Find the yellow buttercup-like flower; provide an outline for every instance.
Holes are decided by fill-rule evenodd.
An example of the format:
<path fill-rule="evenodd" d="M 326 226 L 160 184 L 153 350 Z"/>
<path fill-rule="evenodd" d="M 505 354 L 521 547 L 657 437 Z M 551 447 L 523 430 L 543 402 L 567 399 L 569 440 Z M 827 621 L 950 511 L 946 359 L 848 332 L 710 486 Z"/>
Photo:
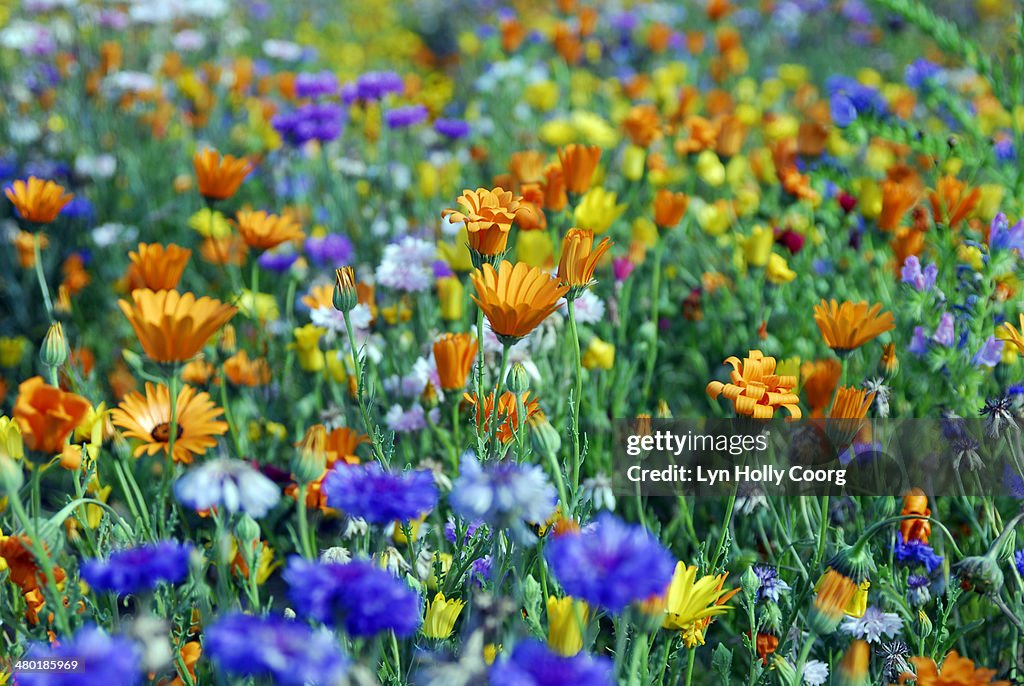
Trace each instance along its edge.
<path fill-rule="evenodd" d="M 726 613 L 733 608 L 725 604 L 739 589 L 722 589 L 728 574 L 708 575 L 697 579 L 697 568 L 678 561 L 671 582 L 665 596 L 644 604 L 644 608 L 649 612 L 660 610 L 664 611 L 663 628 L 681 632 L 684 643 L 689 648 L 705 644 L 704 632 L 715 616 Z"/>
<path fill-rule="evenodd" d="M 602 340 L 594 336 L 591 341 L 581 360 L 583 367 L 589 369 L 602 369 L 609 370 L 614 366 L 615 354 L 616 350 L 614 344 Z"/>
<path fill-rule="evenodd" d="M 24 449 L 21 429 L 18 423 L 9 417 L 4 416 L 0 418 L 0 455 L 8 457 L 17 460 L 23 459 L 24 455 Z"/>
<path fill-rule="evenodd" d="M 454 625 L 465 604 L 462 600 L 446 599 L 442 593 L 437 593 L 432 601 L 428 601 L 422 628 L 424 635 L 429 638 L 438 639 L 444 639 L 449 637 L 454 629 Z"/>
<path fill-rule="evenodd" d="M 566 657 L 571 657 L 579 653 L 583 646 L 583 633 L 589 617 L 589 607 L 584 601 L 576 600 L 571 597 L 557 598 L 549 596 L 546 601 L 548 618 L 548 646 L 553 652 Z"/>
<path fill-rule="evenodd" d="M 600 233 L 606 232 L 615 221 L 623 214 L 627 207 L 626 203 L 616 204 L 617 194 L 598 187 L 594 187 L 585 193 L 574 211 L 574 222 L 577 227 Z"/>
<path fill-rule="evenodd" d="M 313 372 L 322 370 L 325 363 L 323 351 L 319 349 L 319 341 L 325 332 L 323 328 L 310 324 L 294 329 L 295 341 L 292 345 L 296 353 L 299 364 L 304 371 Z"/>
<path fill-rule="evenodd" d="M 230 224 L 223 214 L 218 211 L 212 210 L 208 208 L 203 208 L 191 216 L 188 221 L 188 226 L 204 237 L 218 239 L 226 238 L 232 234 L 232 228 Z"/>
<path fill-rule="evenodd" d="M 796 278 L 796 272 L 789 268 L 787 261 L 781 256 L 773 252 L 769 257 L 765 272 L 766 279 L 770 282 L 776 284 L 781 284 L 789 282 Z"/>

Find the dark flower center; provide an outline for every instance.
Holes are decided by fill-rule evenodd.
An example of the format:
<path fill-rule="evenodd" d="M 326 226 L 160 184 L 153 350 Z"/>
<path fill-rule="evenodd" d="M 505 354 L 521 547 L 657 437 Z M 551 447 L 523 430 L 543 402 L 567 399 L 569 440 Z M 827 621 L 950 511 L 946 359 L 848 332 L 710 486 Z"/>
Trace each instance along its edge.
<path fill-rule="evenodd" d="M 151 435 L 154 440 L 158 442 L 169 442 L 170 438 L 170 423 L 166 422 L 158 424 L 151 432 Z M 176 428 L 176 433 L 175 440 L 180 439 L 183 433 L 183 427 L 179 424 Z"/>

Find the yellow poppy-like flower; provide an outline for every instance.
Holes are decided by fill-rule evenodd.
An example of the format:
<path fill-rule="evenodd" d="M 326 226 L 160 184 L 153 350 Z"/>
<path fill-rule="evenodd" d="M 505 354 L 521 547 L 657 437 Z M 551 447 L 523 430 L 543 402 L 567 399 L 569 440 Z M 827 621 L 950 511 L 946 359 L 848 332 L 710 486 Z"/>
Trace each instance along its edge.
<path fill-rule="evenodd" d="M 430 572 L 426 583 L 429 590 L 435 591 L 439 588 L 439 584 L 443 581 L 445 576 L 450 569 L 453 561 L 453 556 L 449 553 L 444 553 L 435 551 L 431 563 Z"/>
<path fill-rule="evenodd" d="M 549 233 L 545 231 L 524 231 L 519 233 L 516 241 L 515 252 L 517 259 L 533 267 L 546 267 L 552 262 L 554 254 L 554 247 Z"/>
<path fill-rule="evenodd" d="M 589 617 L 589 608 L 586 602 L 569 597 L 557 598 L 549 596 L 546 602 L 548 618 L 548 647 L 557 654 L 566 657 L 573 657 L 583 649 L 583 633 Z"/>
<path fill-rule="evenodd" d="M 436 639 L 446 639 L 451 635 L 456 621 L 466 602 L 454 599 L 446 599 L 442 593 L 437 593 L 432 601 L 428 601 L 422 628 L 423 633 L 426 637 Z"/>
<path fill-rule="evenodd" d="M 188 226 L 205 238 L 222 239 L 229 237 L 232 233 L 232 228 L 229 222 L 221 212 L 207 208 L 203 208 L 191 216 L 187 222 Z"/>
<path fill-rule="evenodd" d="M 448 276 L 437 279 L 436 287 L 441 317 L 446 321 L 460 321 L 463 315 L 464 307 L 464 287 L 460 278 L 456 276 Z"/>
<path fill-rule="evenodd" d="M 744 257 L 748 266 L 757 267 L 765 267 L 769 260 L 774 242 L 774 231 L 759 224 L 752 229 L 751 235 L 743 240 L 743 249 Z"/>
<path fill-rule="evenodd" d="M 276 298 L 273 294 L 265 293 L 255 293 L 248 289 L 244 289 L 240 292 L 237 302 L 238 309 L 245 316 L 251 319 L 262 322 L 274 321 L 279 318 L 280 312 Z"/>
<path fill-rule="evenodd" d="M 325 364 L 324 353 L 319 347 L 319 342 L 326 330 L 311 324 L 294 329 L 295 342 L 290 345 L 295 351 L 301 369 L 308 372 L 314 372 L 322 370 Z"/>
<path fill-rule="evenodd" d="M 664 611 L 663 628 L 681 633 L 685 645 L 689 648 L 705 644 L 704 632 L 715 617 L 730 611 L 731 607 L 725 604 L 740 589 L 722 589 L 728 574 L 706 575 L 697 580 L 697 568 L 678 561 L 668 590 L 664 596 L 644 604 L 644 608 L 649 612 L 660 609 Z"/>
<path fill-rule="evenodd" d="M 796 272 L 789 268 L 787 261 L 780 255 L 773 253 L 769 256 L 765 271 L 765 278 L 770 282 L 777 285 L 787 283 L 795 279 L 797 275 Z"/>
<path fill-rule="evenodd" d="M 21 361 L 29 348 L 29 340 L 23 336 L 16 336 L 14 337 L 0 337 L 0 367 L 11 368 L 17 366 Z"/>
<path fill-rule="evenodd" d="M 17 421 L 3 415 L 0 419 L 0 456 L 4 456 L 16 460 L 21 460 L 24 456 L 24 447 L 21 429 Z"/>
<path fill-rule="evenodd" d="M 576 207 L 574 213 L 574 222 L 580 228 L 592 231 L 596 233 L 604 233 L 625 211 L 627 207 L 626 203 L 616 204 L 617 194 L 598 187 L 594 187 L 585 193 Z"/>
<path fill-rule="evenodd" d="M 613 368 L 614 364 L 616 350 L 614 344 L 602 340 L 594 336 L 582 357 L 581 362 L 583 367 L 589 369 L 601 369 L 608 370 Z"/>

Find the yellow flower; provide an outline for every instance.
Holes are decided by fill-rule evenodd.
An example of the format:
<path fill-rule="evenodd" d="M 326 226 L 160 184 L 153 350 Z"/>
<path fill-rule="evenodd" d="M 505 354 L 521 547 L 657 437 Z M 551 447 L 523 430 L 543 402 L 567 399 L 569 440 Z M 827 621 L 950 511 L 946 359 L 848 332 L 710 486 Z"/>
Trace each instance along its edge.
<path fill-rule="evenodd" d="M 422 630 L 426 637 L 436 639 L 444 639 L 449 637 L 453 631 L 454 625 L 465 604 L 462 600 L 446 599 L 443 594 L 437 593 L 432 602 L 428 601 Z"/>
<path fill-rule="evenodd" d="M 446 321 L 458 321 L 462 319 L 464 307 L 464 287 L 461 280 L 455 276 L 441 277 L 436 284 L 441 316 Z"/>
<path fill-rule="evenodd" d="M 626 209 L 626 203 L 616 205 L 617 194 L 599 187 L 595 187 L 586 192 L 582 197 L 574 212 L 574 222 L 577 227 L 599 233 L 604 233 L 623 213 Z"/>
<path fill-rule="evenodd" d="M 589 609 L 586 603 L 580 600 L 575 600 L 571 597 L 557 598 L 550 595 L 547 599 L 548 627 L 548 646 L 553 652 L 566 657 L 573 657 L 583 649 L 583 632 L 589 618 Z"/>
<path fill-rule="evenodd" d="M 524 88 L 523 93 L 523 100 L 533 108 L 538 111 L 545 112 L 552 109 L 557 105 L 559 97 L 559 91 L 557 83 L 549 80 L 531 83 Z"/>
<path fill-rule="evenodd" d="M 575 110 L 571 116 L 571 122 L 577 133 L 579 139 L 588 144 L 595 145 L 605 149 L 615 147 L 620 137 L 618 130 L 597 114 L 586 110 Z"/>
<path fill-rule="evenodd" d="M 27 338 L 23 336 L 18 336 L 14 337 L 0 337 L 0 366 L 8 368 L 15 367 L 20 363 L 29 347 L 29 342 Z"/>
<path fill-rule="evenodd" d="M 607 370 L 612 368 L 614 364 L 615 354 L 615 348 L 614 344 L 606 342 L 596 337 L 591 339 L 589 346 L 583 356 L 581 361 L 584 368 L 591 369 L 603 369 Z"/>
<path fill-rule="evenodd" d="M 774 284 L 781 284 L 791 282 L 796 276 L 796 272 L 790 269 L 785 259 L 776 253 L 772 253 L 769 258 L 765 274 L 768 281 Z"/>
<path fill-rule="evenodd" d="M 278 319 L 280 314 L 276 299 L 271 293 L 254 293 L 250 290 L 244 288 L 239 295 L 237 306 L 244 315 L 252 319 L 262 322 L 272 321 Z"/>
<path fill-rule="evenodd" d="M 191 216 L 188 221 L 188 226 L 204 237 L 210 238 L 221 239 L 229 237 L 232 232 L 231 225 L 222 213 L 207 208 L 203 208 Z"/>
<path fill-rule="evenodd" d="M 678 561 L 673 577 L 666 595 L 663 599 L 665 615 L 663 621 L 663 628 L 681 632 L 685 645 L 689 648 L 704 644 L 704 631 L 715 616 L 726 613 L 733 608 L 724 604 L 740 589 L 727 590 L 722 588 L 728 574 L 709 575 L 696 579 L 697 568 Z"/>
<path fill-rule="evenodd" d="M 104 432 L 104 425 L 107 419 L 108 413 L 105 403 L 101 403 L 94 408 L 90 408 L 86 415 L 76 428 L 74 434 L 75 441 L 89 441 L 96 444 L 102 443 Z"/>
<path fill-rule="evenodd" d="M 460 272 L 469 272 L 473 268 L 471 255 L 468 246 L 469 241 L 468 230 L 463 223 L 462 227 L 452 243 L 439 242 L 438 247 L 439 256 L 446 262 L 453 271 Z"/>
<path fill-rule="evenodd" d="M 622 165 L 625 178 L 631 181 L 637 181 L 641 179 L 643 175 L 646 158 L 646 151 L 641 147 L 634 145 L 628 145 L 623 154 L 623 161 Z"/>
<path fill-rule="evenodd" d="M 427 579 L 427 588 L 435 592 L 451 567 L 453 559 L 452 555 L 448 553 L 435 552 L 432 559 L 430 573 Z M 439 568 L 440 574 L 437 573 Z"/>
<path fill-rule="evenodd" d="M 518 260 L 524 262 L 532 267 L 544 267 L 553 261 L 554 248 L 549 232 L 537 230 L 539 231 L 520 231 L 516 243 L 516 256 Z"/>
<path fill-rule="evenodd" d="M 719 236 L 728 230 L 732 220 L 727 205 L 723 202 L 716 202 L 704 204 L 697 208 L 696 217 L 698 223 L 705 232 L 713 236 Z"/>
<path fill-rule="evenodd" d="M 696 162 L 695 167 L 696 172 L 703 182 L 713 187 L 721 186 L 726 181 L 726 169 L 715 152 L 711 150 L 704 150 L 699 155 Z"/>
<path fill-rule="evenodd" d="M 401 545 L 408 545 L 409 539 L 403 527 L 407 526 L 410 535 L 413 541 L 417 540 L 421 527 L 424 522 L 426 517 L 426 512 L 420 518 L 406 522 L 395 521 L 392 538 L 395 543 Z"/>
<path fill-rule="evenodd" d="M 326 330 L 311 324 L 294 329 L 295 341 L 292 345 L 296 353 L 300 367 L 305 371 L 313 372 L 322 370 L 325 364 L 324 355 L 319 346 L 319 341 Z"/>
<path fill-rule="evenodd" d="M 743 246 L 744 256 L 748 265 L 754 267 L 762 267 L 766 266 L 772 253 L 771 251 L 774 243 L 774 234 L 772 230 L 759 224 L 754 227 L 750 236 L 743 241 Z"/>
<path fill-rule="evenodd" d="M 4 416 L 0 418 L 0 455 L 17 460 L 23 459 L 24 455 L 24 449 L 22 435 L 20 425 L 14 420 L 8 417 Z"/>
<path fill-rule="evenodd" d="M 538 132 L 538 136 L 542 142 L 555 147 L 560 147 L 573 142 L 576 138 L 576 131 L 572 124 L 563 119 L 555 119 L 542 124 Z"/>

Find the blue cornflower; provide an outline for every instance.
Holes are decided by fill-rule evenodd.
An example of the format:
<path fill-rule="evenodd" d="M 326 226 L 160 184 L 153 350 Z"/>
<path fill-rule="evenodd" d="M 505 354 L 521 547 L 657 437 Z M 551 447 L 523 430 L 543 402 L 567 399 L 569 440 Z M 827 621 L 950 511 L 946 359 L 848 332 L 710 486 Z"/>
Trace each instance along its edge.
<path fill-rule="evenodd" d="M 841 128 L 847 127 L 855 121 L 857 117 L 857 110 L 850 98 L 845 93 L 839 92 L 831 94 L 830 101 L 830 113 L 832 121 L 835 125 Z"/>
<path fill-rule="evenodd" d="M 471 128 L 469 123 L 463 120 L 443 118 L 438 118 L 434 123 L 434 128 L 436 132 L 446 137 L 453 139 L 463 138 L 469 135 Z"/>
<path fill-rule="evenodd" d="M 1016 568 L 1018 573 L 1024 576 L 1024 549 L 1016 551 L 1014 558 Z"/>
<path fill-rule="evenodd" d="M 206 462 L 199 466 L 193 467 L 174 483 L 174 491 L 178 500 L 198 511 L 204 511 L 215 507 L 222 508 L 229 513 L 242 512 L 256 518 L 263 517 L 277 504 L 281 496 L 280 487 L 259 471 L 244 461 L 227 458 L 221 458 Z"/>
<path fill-rule="evenodd" d="M 563 686 L 569 684 L 586 684 L 590 686 L 610 686 L 614 683 L 613 664 L 609 658 L 580 653 L 573 657 L 563 657 L 552 652 L 540 641 L 531 639 L 518 643 L 507 660 L 500 661 L 490 669 L 489 680 L 491 686 Z"/>
<path fill-rule="evenodd" d="M 908 576 L 907 585 L 907 598 L 910 605 L 915 608 L 919 608 L 927 604 L 931 600 L 930 581 L 926 576 L 914 574 Z"/>
<path fill-rule="evenodd" d="M 310 683 L 323 684 L 337 684 L 346 674 L 350 662 L 339 646 L 336 636 L 326 629 L 315 630 L 302 623 L 289 621 L 278 615 L 259 617 L 233 612 L 216 620 L 204 632 L 204 651 L 223 672 L 240 677 L 265 677 L 282 686 L 303 686 Z M 121 683 L 116 679 L 107 683 Z"/>
<path fill-rule="evenodd" d="M 924 58 L 920 58 L 906 66 L 904 76 L 906 84 L 913 89 L 917 89 L 930 86 L 933 81 L 942 74 L 943 70 L 939 65 Z"/>
<path fill-rule="evenodd" d="M 757 593 L 756 600 L 762 602 L 767 599 L 777 603 L 779 602 L 781 592 L 791 590 L 789 585 L 783 580 L 779 578 L 777 569 L 773 566 L 761 564 L 757 564 L 752 568 L 760 583 Z"/>
<path fill-rule="evenodd" d="M 996 159 L 1001 162 L 1008 162 L 1016 160 L 1016 153 L 1014 143 L 1012 138 L 1008 136 L 1003 136 L 996 141 L 993 147 Z"/>
<path fill-rule="evenodd" d="M 342 98 L 345 103 L 351 103 L 357 100 L 370 101 L 379 100 L 391 93 L 400 93 L 404 87 L 404 83 L 400 75 L 391 71 L 378 71 L 363 73 L 354 83 L 348 84 L 342 88 Z"/>
<path fill-rule="evenodd" d="M 275 251 L 269 250 L 262 253 L 257 261 L 260 268 L 280 274 L 288 271 L 299 257 L 299 254 L 293 251 Z"/>
<path fill-rule="evenodd" d="M 437 505 L 438 493 L 432 473 L 427 470 L 399 472 L 386 471 L 377 462 L 354 466 L 346 465 L 333 469 L 324 479 L 323 486 L 329 506 L 340 509 L 350 516 L 364 518 L 368 523 L 383 524 L 392 522 L 413 520 L 432 510 Z"/>
<path fill-rule="evenodd" d="M 343 564 L 313 562 L 298 556 L 291 556 L 287 563 L 284 578 L 289 587 L 288 595 L 297 613 L 331 626 L 342 626 L 350 636 L 372 636 L 388 629 L 401 637 L 415 633 L 420 624 L 420 596 L 399 578 L 367 561 L 355 561 Z"/>
<path fill-rule="evenodd" d="M 923 565 L 929 574 L 942 565 L 943 558 L 935 553 L 931 546 L 922 541 L 916 540 L 905 542 L 902 533 L 897 533 L 897 540 L 894 544 L 894 555 L 898 563 L 906 566 Z"/>
<path fill-rule="evenodd" d="M 298 98 L 313 98 L 338 94 L 340 88 L 337 78 L 332 72 L 325 70 L 318 73 L 301 73 L 296 76 L 295 89 Z"/>
<path fill-rule="evenodd" d="M 409 127 L 424 121 L 428 115 L 428 111 L 426 107 L 422 105 L 411 105 L 388 110 L 384 115 L 384 120 L 389 129 L 394 129 Z"/>
<path fill-rule="evenodd" d="M 671 581 L 675 566 L 675 560 L 669 551 L 642 526 L 629 525 L 610 513 L 602 512 L 591 527 L 578 534 L 570 534 L 557 537 L 549 542 L 545 551 L 545 556 L 555 577 L 567 593 L 616 613 L 620 612 L 632 603 L 663 593 Z"/>
<path fill-rule="evenodd" d="M 349 263 L 354 255 L 354 248 L 352 242 L 347 236 L 340 234 L 328 234 L 321 237 L 310 237 L 306 239 L 304 246 L 305 251 L 311 262 L 318 267 L 326 267 L 335 268 Z"/>
<path fill-rule="evenodd" d="M 549 482 L 543 469 L 537 465 L 519 464 L 509 460 L 496 462 L 484 468 L 471 451 L 467 451 L 462 457 L 459 475 L 454 484 L 448 501 L 455 512 L 470 521 L 481 521 L 500 527 L 510 528 L 517 539 L 525 543 L 529 540 L 524 522 L 545 522 L 554 510 L 557 498 L 556 490 Z"/>
<path fill-rule="evenodd" d="M 304 105 L 291 112 L 275 115 L 271 121 L 272 126 L 281 136 L 284 141 L 297 148 L 312 140 L 324 142 L 334 140 L 340 136 L 345 121 L 345 111 L 339 104 L 332 102 L 321 102 Z"/>
<path fill-rule="evenodd" d="M 924 355 L 928 350 L 929 346 L 928 339 L 924 326 L 915 326 L 913 330 L 911 342 L 908 348 L 909 352 L 916 355 Z"/>
<path fill-rule="evenodd" d="M 110 635 L 93 625 L 85 625 L 71 639 L 62 637 L 60 644 L 32 643 L 23 658 L 29 660 L 77 660 L 85 667 L 81 672 L 60 674 L 47 672 L 27 673 L 17 673 L 16 681 L 19 686 L 108 686 L 112 684 L 132 686 L 141 682 L 141 667 L 142 651 L 140 646 L 132 640 L 123 637 Z"/>
<path fill-rule="evenodd" d="M 106 560 L 90 559 L 81 563 L 81 576 L 95 591 L 110 591 L 120 594 L 132 594 L 153 589 L 161 582 L 175 584 L 187 579 L 191 546 L 173 541 L 163 541 L 152 544 L 146 544 L 114 552 Z"/>

